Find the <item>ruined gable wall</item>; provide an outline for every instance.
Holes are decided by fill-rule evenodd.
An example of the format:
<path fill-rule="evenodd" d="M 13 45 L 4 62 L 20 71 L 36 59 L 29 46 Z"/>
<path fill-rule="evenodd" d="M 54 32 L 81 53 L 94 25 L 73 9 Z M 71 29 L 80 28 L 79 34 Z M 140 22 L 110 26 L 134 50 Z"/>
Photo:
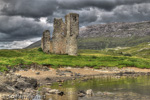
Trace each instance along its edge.
<path fill-rule="evenodd" d="M 53 46 L 53 49 L 54 53 L 59 54 L 66 54 L 66 26 L 62 19 L 56 19 L 55 17 L 54 21 L 54 25 L 53 38 L 52 37 L 53 44 L 52 42 Z"/>
<path fill-rule="evenodd" d="M 77 55 L 77 49 L 78 51 L 77 44 L 77 37 L 79 33 L 79 15 L 74 13 L 69 13 L 71 14 L 66 15 L 65 19 L 66 18 L 67 35 L 67 39 L 66 37 L 67 41 L 67 51 L 68 55 Z"/>
<path fill-rule="evenodd" d="M 66 29 L 66 42 L 67 46 L 66 44 L 66 51 L 68 55 L 69 46 L 69 42 L 68 38 L 70 37 L 70 26 L 69 28 L 70 24 L 70 18 L 69 14 L 65 16 Z"/>
<path fill-rule="evenodd" d="M 42 45 L 41 47 L 43 48 L 43 52 L 48 53 L 50 52 L 50 32 L 51 31 L 47 30 L 43 32 Z"/>
<path fill-rule="evenodd" d="M 53 48 L 53 41 L 50 41 L 50 49 L 49 47 L 50 53 L 54 53 Z"/>
<path fill-rule="evenodd" d="M 43 51 L 43 36 L 41 39 L 41 47 Z"/>

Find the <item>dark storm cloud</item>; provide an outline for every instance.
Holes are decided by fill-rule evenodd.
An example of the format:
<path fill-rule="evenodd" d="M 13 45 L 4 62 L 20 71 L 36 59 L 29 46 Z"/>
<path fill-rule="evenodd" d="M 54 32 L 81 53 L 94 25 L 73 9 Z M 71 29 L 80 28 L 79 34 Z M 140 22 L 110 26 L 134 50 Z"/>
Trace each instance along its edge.
<path fill-rule="evenodd" d="M 115 7 L 116 3 L 115 0 L 69 0 L 71 1 L 67 0 L 58 0 L 58 4 L 60 5 L 59 8 L 62 9 L 79 9 L 87 7 L 96 7 L 101 8 L 106 10 L 110 10 Z"/>
<path fill-rule="evenodd" d="M 4 0 L 2 1 L 6 4 L 5 5 L 2 9 L 2 11 L 1 9 L 2 14 L 10 16 L 14 16 L 19 15 L 25 17 L 34 17 L 32 18 L 46 17 L 48 15 L 52 15 L 53 13 L 53 11 L 55 11 L 57 7 L 57 2 L 54 0 Z"/>
<path fill-rule="evenodd" d="M 34 19 L 25 18 L 17 17 L 19 16 L 15 17 L 1 16 L 0 17 L 0 22 L 3 24 L 0 24 L 0 32 L 4 38 L 0 38 L 0 41 L 7 41 L 20 40 L 24 40 L 24 39 L 36 37 L 41 36 L 42 32 L 46 29 L 47 29 L 51 28 L 38 22 L 35 22 Z"/>
<path fill-rule="evenodd" d="M 50 16 L 51 15 L 55 12 L 61 10 L 78 10 L 83 8 L 92 7 L 97 7 L 101 9 L 103 9 L 109 11 L 116 7 L 116 6 L 121 5 L 131 5 L 137 3 L 141 3 L 150 2 L 149 0 L 4 0 L 2 1 L 6 4 L 5 5 L 2 10 L 1 10 L 3 14 L 11 16 L 15 15 L 14 16 L 18 15 L 26 17 L 34 17 L 34 18 Z"/>
<path fill-rule="evenodd" d="M 101 20 L 98 21 L 101 22 L 105 23 L 114 22 L 133 22 L 146 21 L 150 21 L 150 3 L 144 3 L 140 4 L 128 5 L 124 6 L 126 5 L 119 6 L 114 9 L 110 12 L 103 12 L 101 16 Z"/>
<path fill-rule="evenodd" d="M 76 10 L 62 10 L 54 13 L 53 16 L 48 16 L 47 19 L 48 24 L 49 23 L 53 23 L 54 18 L 62 18 L 65 23 L 65 15 L 69 13 L 73 13 L 71 12 L 76 13 L 78 13 L 80 15 L 79 18 L 80 26 L 87 24 L 85 25 L 87 25 L 92 22 L 95 22 L 98 18 L 97 13 L 97 9 L 93 8 L 84 8 L 86 9 Z"/>
<path fill-rule="evenodd" d="M 146 3 L 150 2 L 149 0 L 2 0 L 5 5 L 1 10 L 2 14 L 4 15 L 11 16 L 15 16 L 30 17 L 35 19 L 35 21 L 40 21 L 39 18 L 42 17 L 48 17 L 47 21 L 50 23 L 52 23 L 54 18 L 56 17 L 63 18 L 65 14 L 72 12 L 79 13 L 80 15 L 80 21 L 81 25 L 83 25 L 92 22 L 92 23 L 98 20 L 97 11 L 96 13 L 95 8 L 101 10 L 101 9 L 107 12 L 114 12 L 114 9 L 119 6 L 131 6 L 135 4 Z M 121 13 L 124 9 L 121 9 L 123 10 L 119 12 L 122 14 L 118 15 L 120 14 L 116 12 L 117 17 L 114 17 L 114 15 L 110 16 L 110 13 L 109 16 L 105 16 L 105 15 L 109 15 L 104 13 L 102 16 L 104 20 L 104 21 L 109 22 L 110 19 L 106 19 L 109 18 L 114 18 L 110 20 L 115 20 L 115 18 L 119 18 L 118 21 L 121 20 L 125 21 L 127 17 L 123 16 L 125 15 Z M 92 8 L 94 9 L 93 11 L 92 11 L 88 9 Z M 120 19 L 119 17 L 120 16 Z"/>
<path fill-rule="evenodd" d="M 109 11 L 113 9 L 117 6 L 122 5 L 131 5 L 136 3 L 137 4 L 143 3 L 150 2 L 149 0 L 58 0 L 59 8 L 62 9 L 79 9 L 89 7 L 95 7 Z"/>
<path fill-rule="evenodd" d="M 80 14 L 80 26 L 84 26 L 94 24 L 106 23 L 111 22 L 128 22 L 150 20 L 150 0 L 0 0 L 0 39 L 2 42 L 2 39 L 6 41 L 11 40 L 22 40 L 30 38 L 35 37 L 41 36 L 42 32 L 46 29 L 51 29 L 52 32 L 52 27 L 51 27 L 46 24 L 42 24 L 40 18 L 42 17 L 46 17 L 48 23 L 52 24 L 55 17 L 61 18 L 65 19 L 64 18 L 65 15 L 72 12 Z"/>

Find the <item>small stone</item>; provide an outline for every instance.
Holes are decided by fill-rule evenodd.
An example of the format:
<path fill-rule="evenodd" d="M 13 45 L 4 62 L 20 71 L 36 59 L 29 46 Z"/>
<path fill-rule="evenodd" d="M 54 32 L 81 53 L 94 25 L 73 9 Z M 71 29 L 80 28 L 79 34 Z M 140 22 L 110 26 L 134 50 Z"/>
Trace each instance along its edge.
<path fill-rule="evenodd" d="M 62 86 L 62 84 L 59 84 L 59 86 Z"/>
<path fill-rule="evenodd" d="M 73 75 L 77 76 L 81 76 L 80 73 L 76 73 Z"/>
<path fill-rule="evenodd" d="M 47 77 L 45 80 L 48 81 L 52 80 L 51 79 Z"/>
<path fill-rule="evenodd" d="M 47 85 L 52 85 L 52 83 L 47 83 Z"/>
<path fill-rule="evenodd" d="M 8 98 L 10 99 L 14 99 L 15 97 L 16 96 L 12 95 Z"/>
<path fill-rule="evenodd" d="M 74 75 L 71 73 L 65 73 L 66 76 L 69 77 L 70 77 Z"/>
<path fill-rule="evenodd" d="M 21 91 L 18 93 L 22 95 L 24 93 Z"/>
<path fill-rule="evenodd" d="M 86 95 L 83 93 L 79 93 L 78 96 L 80 97 L 84 97 Z"/>
<path fill-rule="evenodd" d="M 86 95 L 85 91 L 79 91 L 78 94 L 79 97 L 84 97 Z"/>
<path fill-rule="evenodd" d="M 39 75 L 40 73 L 41 72 L 36 72 L 36 75 Z"/>
<path fill-rule="evenodd" d="M 41 92 L 44 94 L 49 92 L 51 89 L 49 88 L 42 88 Z"/>
<path fill-rule="evenodd" d="M 28 69 L 24 69 L 24 71 L 28 71 Z"/>
<path fill-rule="evenodd" d="M 93 95 L 93 93 L 92 89 L 90 89 L 86 91 L 86 94 L 89 95 Z"/>
<path fill-rule="evenodd" d="M 75 80 L 75 78 L 72 78 L 72 80 Z"/>
<path fill-rule="evenodd" d="M 64 94 L 64 92 L 59 92 L 58 95 L 63 96 Z"/>
<path fill-rule="evenodd" d="M 61 80 L 62 84 L 65 80 Z"/>
<path fill-rule="evenodd" d="M 56 89 L 51 89 L 53 90 L 49 90 L 48 93 L 52 94 L 56 94 L 60 91 Z"/>
<path fill-rule="evenodd" d="M 57 82 L 61 82 L 61 80 L 57 80 Z"/>
<path fill-rule="evenodd" d="M 19 78 L 22 76 L 20 75 L 15 75 Z"/>

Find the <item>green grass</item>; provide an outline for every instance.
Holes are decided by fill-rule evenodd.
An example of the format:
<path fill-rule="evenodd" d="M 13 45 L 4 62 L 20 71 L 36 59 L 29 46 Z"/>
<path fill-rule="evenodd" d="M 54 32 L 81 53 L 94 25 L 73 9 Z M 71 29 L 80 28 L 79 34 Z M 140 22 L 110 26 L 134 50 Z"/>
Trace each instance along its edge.
<path fill-rule="evenodd" d="M 108 48 L 100 51 L 100 53 L 109 55 L 113 55 L 117 56 L 115 55 L 120 56 L 131 56 L 143 58 L 150 59 L 150 42 L 146 42 L 148 43 L 143 43 L 136 46 L 123 48 L 118 47 L 120 48 Z"/>
<path fill-rule="evenodd" d="M 78 53 L 80 55 L 76 56 L 62 55 L 50 54 L 46 54 L 41 51 L 41 49 L 37 48 L 35 48 L 33 49 L 12 50 L 0 50 L 0 71 L 4 71 L 8 69 L 4 66 L 9 66 L 11 67 L 17 65 L 29 65 L 33 63 L 36 63 L 42 65 L 50 65 L 50 66 L 55 68 L 68 66 L 75 67 L 92 67 L 98 69 L 96 68 L 105 67 L 131 67 L 146 68 L 150 68 L 150 59 L 146 59 L 139 56 L 140 57 L 132 56 L 126 56 L 122 54 L 118 54 L 118 51 L 114 53 L 114 49 L 104 50 L 79 50 Z M 129 49 L 125 49 L 126 53 L 130 53 L 126 51 L 128 51 L 132 52 L 131 55 L 133 55 L 133 50 Z M 142 48 L 140 47 L 144 45 L 141 44 L 141 46 L 133 47 L 133 49 L 136 48 Z M 123 48 L 122 50 L 124 50 Z"/>
<path fill-rule="evenodd" d="M 3 72 L 9 70 L 5 67 L 7 66 L 4 66 L 0 65 L 0 71 Z"/>
<path fill-rule="evenodd" d="M 148 42 L 150 41 L 150 36 L 146 36 L 140 37 L 134 36 L 125 38 L 121 37 L 122 38 L 116 37 L 106 37 L 102 36 L 100 37 L 94 37 L 88 38 L 90 37 L 86 38 L 79 38 L 78 41 L 78 47 L 81 49 L 91 49 L 98 50 L 108 48 L 113 48 L 119 46 L 124 47 L 128 47 L 135 46 L 141 43 Z"/>

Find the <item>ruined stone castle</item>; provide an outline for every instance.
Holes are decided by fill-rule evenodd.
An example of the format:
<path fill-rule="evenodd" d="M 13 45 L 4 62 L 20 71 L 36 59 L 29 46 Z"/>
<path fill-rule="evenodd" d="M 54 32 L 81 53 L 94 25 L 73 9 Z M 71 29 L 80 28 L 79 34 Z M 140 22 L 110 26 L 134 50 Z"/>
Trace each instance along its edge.
<path fill-rule="evenodd" d="M 64 54 L 73 55 L 77 55 L 77 49 L 78 51 L 77 44 L 77 37 L 79 33 L 79 15 L 75 13 L 70 13 L 65 16 L 65 22 L 63 22 L 62 18 L 58 19 L 55 18 L 54 20 L 53 27 L 54 25 L 54 30 L 52 36 L 52 38 L 50 38 L 50 32 L 51 31 L 47 30 L 43 32 L 43 36 L 41 40 L 41 47 L 43 51 L 43 52 L 47 53 Z"/>

